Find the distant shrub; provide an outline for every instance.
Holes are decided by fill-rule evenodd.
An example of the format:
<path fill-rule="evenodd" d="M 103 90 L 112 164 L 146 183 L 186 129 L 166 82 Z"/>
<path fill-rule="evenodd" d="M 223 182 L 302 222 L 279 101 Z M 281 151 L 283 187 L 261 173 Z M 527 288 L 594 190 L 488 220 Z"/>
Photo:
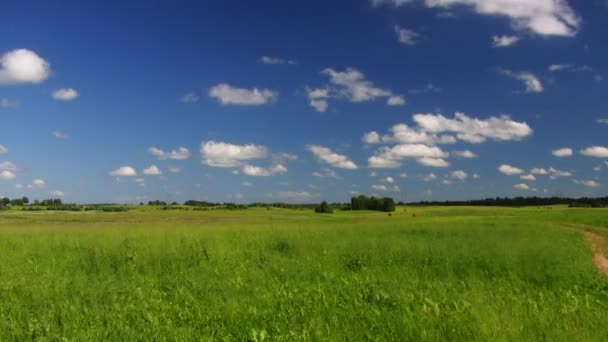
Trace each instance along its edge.
<path fill-rule="evenodd" d="M 352 210 L 371 210 L 389 212 L 394 212 L 396 209 L 396 205 L 393 199 L 388 197 L 383 198 L 369 197 L 362 195 L 354 197 L 351 198 L 351 206 Z"/>
<path fill-rule="evenodd" d="M 24 207 L 23 206 L 22 211 L 34 212 L 35 211 L 42 211 L 46 209 L 42 207 L 37 207 L 31 206 L 29 207 Z"/>
<path fill-rule="evenodd" d="M 319 206 L 314 209 L 316 213 L 331 214 L 333 213 L 333 209 L 330 207 L 326 201 L 323 201 Z"/>
<path fill-rule="evenodd" d="M 57 205 L 53 205 L 49 206 L 48 205 L 46 209 L 49 211 L 81 211 L 83 207 L 75 204 L 59 204 Z"/>

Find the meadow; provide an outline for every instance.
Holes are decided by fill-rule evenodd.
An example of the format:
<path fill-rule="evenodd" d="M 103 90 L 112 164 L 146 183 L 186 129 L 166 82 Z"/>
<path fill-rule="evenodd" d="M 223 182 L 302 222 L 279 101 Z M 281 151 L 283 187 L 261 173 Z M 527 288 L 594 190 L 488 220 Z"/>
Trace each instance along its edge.
<path fill-rule="evenodd" d="M 518 208 L 430 207 L 399 207 L 395 213 L 337 211 L 333 214 L 316 214 L 309 210 L 251 208 L 246 210 L 164 210 L 143 205 L 126 212 L 24 212 L 14 209 L 0 213 L 0 341 L 73 341 L 96 340 L 143 341 L 219 340 L 228 341 L 327 341 L 395 340 L 404 341 L 492 341 L 497 340 L 608 341 L 608 278 L 597 270 L 586 232 L 608 239 L 608 210 L 568 208 L 563 206 Z"/>

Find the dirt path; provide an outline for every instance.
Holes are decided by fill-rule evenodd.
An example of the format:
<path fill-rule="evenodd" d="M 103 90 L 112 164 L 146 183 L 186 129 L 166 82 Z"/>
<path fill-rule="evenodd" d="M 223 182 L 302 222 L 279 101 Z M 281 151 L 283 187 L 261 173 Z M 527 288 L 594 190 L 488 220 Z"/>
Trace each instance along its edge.
<path fill-rule="evenodd" d="M 606 228 L 586 225 L 566 224 L 562 224 L 563 228 L 572 229 L 584 233 L 586 239 L 593 253 L 593 262 L 599 272 L 607 276 L 608 276 L 608 257 L 605 255 L 608 251 L 608 239 L 601 235 L 593 232 L 588 229 L 604 229 Z"/>
<path fill-rule="evenodd" d="M 598 234 L 587 231 L 585 232 L 585 236 L 590 246 L 593 253 L 593 261 L 597 269 L 603 274 L 608 276 L 608 259 L 603 251 L 607 251 L 608 242 L 606 238 Z"/>

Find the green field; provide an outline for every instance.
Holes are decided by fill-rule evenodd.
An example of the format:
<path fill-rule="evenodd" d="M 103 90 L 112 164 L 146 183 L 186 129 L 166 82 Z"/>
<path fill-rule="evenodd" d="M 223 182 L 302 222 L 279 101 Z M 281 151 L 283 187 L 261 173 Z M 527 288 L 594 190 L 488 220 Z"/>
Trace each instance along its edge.
<path fill-rule="evenodd" d="M 608 341 L 608 279 L 597 270 L 584 230 L 608 237 L 608 210 L 555 207 L 507 209 L 503 208 L 400 208 L 390 216 L 385 213 L 340 211 L 328 216 L 307 211 L 280 209 L 216 210 L 208 211 L 164 210 L 144 206 L 125 213 L 80 212 L 75 213 L 0 211 L 0 341 L 46 340 L 106 340 L 139 341 L 166 340 L 286 341 L 303 340 L 395 340 L 428 341 L 447 340 Z"/>

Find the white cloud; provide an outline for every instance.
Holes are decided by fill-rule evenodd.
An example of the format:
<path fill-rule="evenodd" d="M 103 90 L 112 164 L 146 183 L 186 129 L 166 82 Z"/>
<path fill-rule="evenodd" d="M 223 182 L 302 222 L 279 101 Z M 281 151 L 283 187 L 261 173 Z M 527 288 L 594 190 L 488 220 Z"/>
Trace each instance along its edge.
<path fill-rule="evenodd" d="M 534 168 L 530 170 L 530 173 L 537 175 L 547 175 L 548 173 L 548 171 L 546 169 L 542 168 Z"/>
<path fill-rule="evenodd" d="M 553 64 L 549 66 L 548 69 L 550 72 L 554 72 L 566 70 L 570 68 L 572 66 L 569 64 Z"/>
<path fill-rule="evenodd" d="M 0 170 L 16 171 L 17 168 L 15 164 L 9 161 L 5 161 L 0 163 Z"/>
<path fill-rule="evenodd" d="M 4 108 L 8 109 L 9 108 L 13 108 L 17 107 L 17 103 L 5 98 L 0 98 L 0 108 Z"/>
<path fill-rule="evenodd" d="M 596 188 L 601 186 L 601 184 L 593 180 L 584 180 L 579 182 L 586 187 L 592 188 Z"/>
<path fill-rule="evenodd" d="M 320 73 L 329 76 L 331 84 L 337 87 L 336 91 L 337 95 L 331 97 L 341 97 L 345 98 L 351 102 L 356 103 L 371 101 L 375 100 L 378 98 L 387 98 L 387 104 L 392 101 L 392 105 L 400 104 L 401 100 L 405 101 L 400 95 L 394 94 L 391 90 L 378 88 L 370 81 L 366 79 L 364 74 L 357 69 L 348 67 L 345 71 L 340 72 L 330 68 L 325 69 Z"/>
<path fill-rule="evenodd" d="M 498 169 L 500 172 L 506 175 L 511 176 L 519 175 L 524 173 L 525 172 L 521 169 L 516 167 L 510 166 L 512 165 L 502 164 Z"/>
<path fill-rule="evenodd" d="M 314 108 L 318 112 L 325 112 L 328 107 L 329 90 L 324 88 L 320 88 L 312 89 L 307 87 L 306 90 L 309 100 L 309 105 Z"/>
<path fill-rule="evenodd" d="M 288 60 L 280 58 L 266 56 L 262 56 L 260 60 L 263 64 L 275 65 L 286 64 L 294 65 L 298 63 L 297 62 L 293 60 Z"/>
<path fill-rule="evenodd" d="M 312 173 L 312 176 L 322 178 L 339 178 L 337 174 L 334 170 L 327 168 L 323 168 L 319 171 L 316 171 Z"/>
<path fill-rule="evenodd" d="M 301 192 L 293 191 L 287 191 L 283 192 L 276 193 L 276 197 L 282 198 L 293 202 L 309 202 L 316 201 L 320 196 L 317 194 L 313 194 L 305 191 Z"/>
<path fill-rule="evenodd" d="M 468 178 L 468 174 L 464 171 L 460 170 L 456 170 L 451 173 L 451 178 L 456 179 L 462 181 L 466 180 Z"/>
<path fill-rule="evenodd" d="M 449 153 L 445 152 L 438 147 L 421 144 L 400 144 L 392 147 L 382 147 L 377 150 L 373 156 L 368 159 L 369 167 L 374 168 L 396 168 L 400 166 L 402 161 L 406 159 L 414 159 L 419 163 L 423 165 L 435 167 L 446 167 L 450 164 L 442 158 L 448 158 Z"/>
<path fill-rule="evenodd" d="M 569 157 L 573 155 L 573 150 L 570 148 L 562 148 L 554 150 L 553 149 L 552 153 L 554 156 L 562 158 L 563 157 Z"/>
<path fill-rule="evenodd" d="M 387 177 L 383 180 L 386 182 L 391 184 L 394 183 L 394 178 L 389 176 L 390 177 Z"/>
<path fill-rule="evenodd" d="M 143 172 L 146 175 L 161 175 L 162 173 L 160 169 L 155 165 L 152 165 L 147 168 L 144 169 Z"/>
<path fill-rule="evenodd" d="M 608 124 L 608 118 L 602 118 L 604 119 L 599 119 L 598 118 L 597 123 L 604 124 Z"/>
<path fill-rule="evenodd" d="M 265 177 L 272 176 L 278 174 L 284 174 L 289 170 L 284 166 L 279 164 L 270 168 L 266 168 L 250 165 L 245 165 L 242 169 L 242 173 L 249 176 L 260 176 Z"/>
<path fill-rule="evenodd" d="M 521 140 L 531 135 L 534 131 L 524 122 L 518 122 L 511 120 L 508 116 L 504 115 L 499 117 L 491 117 L 485 120 L 469 117 L 463 113 L 457 112 L 453 119 L 447 118 L 440 114 L 414 114 L 414 120 L 420 127 L 423 131 L 434 133 L 441 133 L 448 132 L 457 134 L 457 138 L 466 142 L 473 143 L 480 143 L 490 139 L 497 141 L 502 141 Z"/>
<path fill-rule="evenodd" d="M 473 174 L 472 178 L 475 179 L 479 179 L 482 177 L 478 174 L 476 173 L 474 174 Z"/>
<path fill-rule="evenodd" d="M 434 180 L 438 177 L 433 173 L 430 173 L 428 174 L 423 177 L 423 179 L 425 182 L 429 182 Z"/>
<path fill-rule="evenodd" d="M 135 181 L 137 183 L 145 183 L 145 179 L 143 178 L 136 178 Z"/>
<path fill-rule="evenodd" d="M 65 196 L 64 192 L 57 190 L 49 192 L 49 195 L 56 197 L 63 197 Z"/>
<path fill-rule="evenodd" d="M 165 160 L 169 159 L 176 160 L 184 160 L 188 159 L 191 155 L 190 150 L 185 147 L 179 147 L 169 152 L 166 152 L 156 147 L 150 147 L 147 152 L 160 160 Z"/>
<path fill-rule="evenodd" d="M 519 42 L 519 38 L 520 37 L 507 35 L 497 36 L 496 35 L 492 37 L 493 43 L 493 47 L 498 48 L 502 48 L 514 46 Z"/>
<path fill-rule="evenodd" d="M 68 136 L 65 132 L 57 130 L 55 131 L 53 131 L 52 134 L 55 138 L 60 139 L 67 139 L 68 137 Z"/>
<path fill-rule="evenodd" d="M 44 180 L 40 179 L 35 179 L 32 183 L 32 185 L 33 187 L 42 188 L 46 186 L 46 182 Z"/>
<path fill-rule="evenodd" d="M 9 150 L 4 145 L 0 145 L 0 154 L 4 154 L 8 153 Z"/>
<path fill-rule="evenodd" d="M 572 173 L 567 171 L 562 171 L 551 167 L 549 170 L 549 172 L 550 178 L 554 179 L 558 177 L 571 177 L 572 175 Z"/>
<path fill-rule="evenodd" d="M 541 82 L 535 75 L 530 72 L 514 72 L 510 70 L 504 69 L 500 69 L 501 73 L 506 76 L 523 82 L 526 88 L 525 93 L 540 93 L 544 91 L 544 88 Z"/>
<path fill-rule="evenodd" d="M 169 172 L 173 173 L 177 173 L 181 172 L 181 168 L 179 167 L 173 166 L 169 166 L 168 169 Z"/>
<path fill-rule="evenodd" d="M 217 99 L 221 104 L 228 105 L 261 105 L 273 103 L 278 99 L 279 93 L 275 91 L 267 89 L 261 89 L 255 88 L 251 89 L 237 88 L 225 83 L 221 83 L 211 88 L 208 94 L 209 96 Z"/>
<path fill-rule="evenodd" d="M 334 152 L 329 148 L 317 145 L 307 145 L 306 147 L 317 159 L 330 165 L 337 168 L 350 169 L 358 169 L 357 165 L 346 156 Z"/>
<path fill-rule="evenodd" d="M 363 137 L 362 136 L 362 141 L 367 144 L 377 144 L 381 142 L 380 139 L 380 137 L 378 133 L 374 131 L 370 131 L 372 132 L 365 133 Z"/>
<path fill-rule="evenodd" d="M 17 49 L 5 53 L 0 59 L 0 85 L 7 85 L 25 83 L 41 83 L 51 75 L 50 64 L 34 52 L 26 49 Z"/>
<path fill-rule="evenodd" d="M 418 41 L 419 36 L 420 38 L 420 34 L 413 30 L 405 28 L 403 28 L 398 25 L 394 26 L 395 33 L 399 42 L 405 45 L 415 45 Z"/>
<path fill-rule="evenodd" d="M 584 149 L 580 151 L 581 154 L 585 156 L 599 158 L 608 158 L 608 147 L 598 146 L 592 146 Z"/>
<path fill-rule="evenodd" d="M 530 190 L 530 188 L 527 184 L 521 183 L 519 184 L 514 185 L 515 188 L 521 190 Z"/>
<path fill-rule="evenodd" d="M 15 173 L 9 170 L 4 170 L 0 171 L 0 180 L 12 180 L 16 178 L 16 177 Z"/>
<path fill-rule="evenodd" d="M 392 106 L 401 106 L 406 104 L 406 102 L 403 96 L 390 96 L 387 101 L 387 105 Z"/>
<path fill-rule="evenodd" d="M 194 92 L 189 92 L 185 94 L 184 94 L 180 100 L 181 102 L 186 103 L 197 103 L 200 99 L 200 97 Z"/>
<path fill-rule="evenodd" d="M 536 181 L 536 177 L 532 174 L 528 174 L 526 175 L 522 175 L 521 174 L 520 179 L 530 181 Z"/>
<path fill-rule="evenodd" d="M 266 158 L 268 154 L 268 149 L 264 146 L 251 144 L 243 145 L 237 145 L 223 142 L 207 141 L 208 142 L 201 142 L 200 151 L 202 159 L 202 163 L 212 167 L 237 167 L 242 166 L 244 162 L 249 160 Z"/>
<path fill-rule="evenodd" d="M 473 152 L 469 150 L 464 150 L 462 151 L 456 151 L 451 153 L 453 156 L 462 158 L 471 159 L 476 158 L 479 156 Z"/>
<path fill-rule="evenodd" d="M 446 144 L 453 144 L 457 142 L 456 138 L 450 135 L 440 135 L 428 132 L 423 129 L 410 127 L 405 124 L 396 124 L 389 129 L 390 134 L 385 135 L 376 139 L 377 132 L 370 132 L 365 134 L 363 138 L 364 143 L 367 139 L 367 143 L 378 143 L 382 142 L 387 143 L 400 143 L 405 144 L 422 143 L 427 145 Z"/>
<path fill-rule="evenodd" d="M 123 177 L 128 177 L 135 176 L 138 174 L 137 173 L 134 168 L 133 168 L 129 166 L 123 166 L 119 168 L 110 172 L 111 177 L 112 176 Z"/>
<path fill-rule="evenodd" d="M 72 88 L 62 88 L 53 92 L 52 97 L 57 100 L 64 101 L 71 101 L 76 99 L 79 95 L 78 91 Z"/>
<path fill-rule="evenodd" d="M 579 26 L 580 20 L 574 11 L 568 4 L 568 0 L 535 0 L 531 1 L 519 0 L 425 0 L 426 7 L 438 7 L 447 8 L 456 5 L 464 5 L 473 6 L 475 12 L 482 15 L 499 16 L 507 16 L 511 21 L 512 26 L 516 29 L 524 29 L 542 36 L 574 36 Z"/>
<path fill-rule="evenodd" d="M 389 189 L 384 185 L 371 185 L 371 187 L 373 190 L 380 191 L 386 191 Z"/>

